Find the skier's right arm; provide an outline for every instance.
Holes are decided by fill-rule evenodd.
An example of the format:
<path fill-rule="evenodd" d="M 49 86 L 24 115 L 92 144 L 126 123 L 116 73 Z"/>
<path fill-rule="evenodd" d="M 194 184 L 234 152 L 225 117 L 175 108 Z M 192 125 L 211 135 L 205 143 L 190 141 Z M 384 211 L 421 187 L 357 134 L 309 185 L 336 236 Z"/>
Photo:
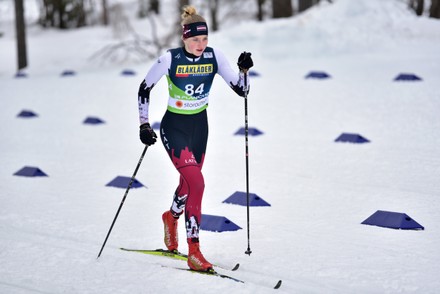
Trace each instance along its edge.
<path fill-rule="evenodd" d="M 138 94 L 139 119 L 141 125 L 149 122 L 149 112 L 148 114 L 149 107 L 150 93 L 155 84 L 159 81 L 162 76 L 167 74 L 170 66 L 171 60 L 171 55 L 168 51 L 165 55 L 160 56 L 156 63 L 152 66 L 146 76 L 142 82 L 139 87 Z"/>
<path fill-rule="evenodd" d="M 139 118 L 140 124 L 140 139 L 143 143 L 147 145 L 151 145 L 155 143 L 157 136 L 154 131 L 151 127 L 149 123 L 149 107 L 150 93 L 155 84 L 159 81 L 162 76 L 168 74 L 168 69 L 170 65 L 171 59 L 171 53 L 167 53 L 161 56 L 157 61 L 150 69 L 148 73 L 144 79 L 139 86 L 138 95 Z"/>

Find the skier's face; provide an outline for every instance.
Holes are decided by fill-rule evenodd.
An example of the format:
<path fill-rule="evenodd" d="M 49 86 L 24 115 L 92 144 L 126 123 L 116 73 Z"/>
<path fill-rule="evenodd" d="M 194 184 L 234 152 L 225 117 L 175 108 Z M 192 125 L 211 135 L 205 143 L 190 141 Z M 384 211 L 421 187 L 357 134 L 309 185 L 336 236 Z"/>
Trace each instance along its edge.
<path fill-rule="evenodd" d="M 208 36 L 206 35 L 198 35 L 200 36 L 196 36 L 184 39 L 183 40 L 185 47 L 186 51 L 196 56 L 201 56 L 207 46 L 208 42 Z"/>

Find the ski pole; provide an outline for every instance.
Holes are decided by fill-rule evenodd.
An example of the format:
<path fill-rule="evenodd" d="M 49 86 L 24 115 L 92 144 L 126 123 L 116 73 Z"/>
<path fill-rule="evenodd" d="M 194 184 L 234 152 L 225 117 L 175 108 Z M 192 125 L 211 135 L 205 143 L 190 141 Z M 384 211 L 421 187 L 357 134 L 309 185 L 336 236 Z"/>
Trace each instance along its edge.
<path fill-rule="evenodd" d="M 97 259 L 100 257 L 103 250 L 105 246 L 111 232 L 118 216 L 124 203 L 128 193 L 134 181 L 135 177 L 144 157 L 146 152 L 148 148 L 148 145 L 145 145 L 145 147 L 138 162 L 134 172 L 131 178 L 126 190 L 119 207 L 115 216 L 108 232 L 97 257 Z"/>
<path fill-rule="evenodd" d="M 245 70 L 244 73 L 244 78 L 245 94 L 244 99 L 245 121 L 245 149 L 246 171 L 246 187 L 247 209 L 247 249 L 244 253 L 250 256 L 252 252 L 250 248 L 250 213 L 249 184 L 249 159 L 248 136 L 248 104 L 247 97 L 248 93 L 247 84 L 247 70 Z"/>

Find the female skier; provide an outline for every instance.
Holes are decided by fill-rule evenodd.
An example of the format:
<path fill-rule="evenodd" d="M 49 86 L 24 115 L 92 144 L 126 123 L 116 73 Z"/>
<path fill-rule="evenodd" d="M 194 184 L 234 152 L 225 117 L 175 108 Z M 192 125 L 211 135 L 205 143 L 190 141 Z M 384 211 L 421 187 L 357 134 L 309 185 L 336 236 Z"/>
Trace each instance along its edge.
<path fill-rule="evenodd" d="M 162 214 L 162 218 L 164 225 L 164 242 L 169 251 L 178 251 L 177 227 L 179 216 L 185 212 L 185 217 L 188 247 L 188 265 L 191 269 L 199 271 L 209 271 L 213 265 L 207 261 L 200 251 L 199 242 L 199 232 L 201 221 L 201 206 L 204 189 L 204 179 L 201 171 L 203 166 L 208 134 L 208 125 L 206 109 L 208 105 L 208 97 L 215 74 L 219 74 L 232 89 L 239 95 L 243 97 L 248 90 L 248 80 L 247 72 L 253 65 L 250 53 L 242 52 L 238 60 L 239 73 L 233 71 L 222 53 L 218 50 L 207 46 L 208 42 L 208 27 L 205 19 L 197 13 L 193 6 L 185 6 L 182 15 L 182 33 L 183 47 L 171 49 L 161 56 L 151 68 L 139 87 L 138 98 L 140 125 L 140 140 L 147 145 L 155 144 L 157 136 L 149 123 L 149 107 L 150 93 L 152 89 L 162 76 L 166 75 L 169 93 L 168 105 L 160 126 L 160 134 L 161 140 L 172 162 L 180 175 L 179 184 L 174 194 L 171 208 Z"/>

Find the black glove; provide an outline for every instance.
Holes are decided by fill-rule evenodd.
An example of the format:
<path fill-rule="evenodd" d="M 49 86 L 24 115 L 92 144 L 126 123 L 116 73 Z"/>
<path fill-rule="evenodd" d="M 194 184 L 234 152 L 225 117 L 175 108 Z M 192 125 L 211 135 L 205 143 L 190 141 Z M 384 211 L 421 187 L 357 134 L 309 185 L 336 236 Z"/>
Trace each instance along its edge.
<path fill-rule="evenodd" d="M 251 57 L 251 53 L 249 52 L 244 52 L 240 54 L 237 64 L 240 70 L 241 71 L 245 72 L 247 71 L 254 65 Z"/>
<path fill-rule="evenodd" d="M 144 144 L 149 146 L 154 144 L 156 141 L 157 136 L 153 129 L 151 127 L 149 123 L 145 123 L 141 125 L 140 126 L 140 134 L 139 132 L 140 139 Z"/>

